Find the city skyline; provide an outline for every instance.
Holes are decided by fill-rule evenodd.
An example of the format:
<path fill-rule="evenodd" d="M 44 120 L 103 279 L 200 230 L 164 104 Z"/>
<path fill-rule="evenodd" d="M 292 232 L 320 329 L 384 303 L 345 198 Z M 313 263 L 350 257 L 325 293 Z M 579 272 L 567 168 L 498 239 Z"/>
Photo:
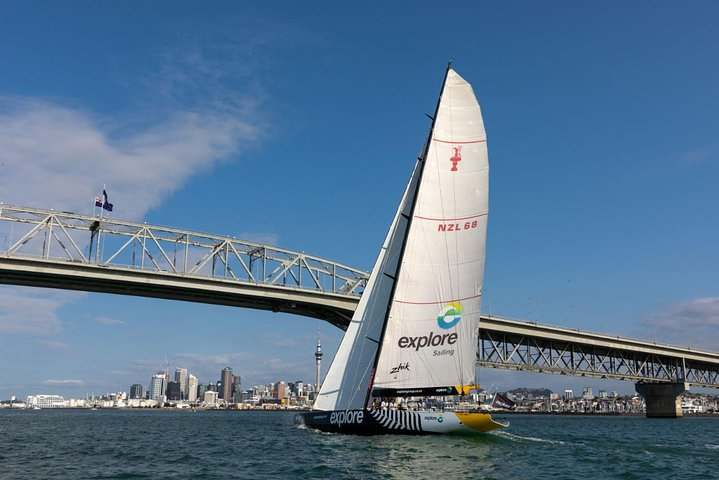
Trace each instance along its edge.
<path fill-rule="evenodd" d="M 41 9 L 22 3 L 6 5 L 0 37 L 0 59 L 6 68 L 0 79 L 0 202 L 91 214 L 104 186 L 115 217 L 265 242 L 370 270 L 425 136 L 447 60 L 475 86 L 487 129 L 490 167 L 490 203 L 483 311 L 494 315 L 719 351 L 719 293 L 717 287 L 719 228 L 714 209 L 718 202 L 719 146 L 716 141 L 719 73 L 714 24 L 719 6 L 704 0 L 683 8 L 669 2 L 627 4 L 559 1 L 553 4 L 457 2 L 467 14 L 445 21 L 442 35 L 420 35 L 416 28 L 436 18 L 436 4 L 384 5 L 380 14 L 372 7 L 325 3 L 315 9 L 289 2 L 243 6 L 221 0 L 212 9 L 186 2 L 158 2 L 151 5 L 111 4 L 100 9 L 90 1 L 64 5 L 40 1 Z M 324 376 L 343 332 L 318 320 L 278 313 L 152 299 L 2 285 L 0 289 L 0 397 L 54 391 L 70 396 L 129 387 L 141 372 L 156 371 L 169 361 L 205 377 L 234 364 L 247 384 L 263 384 L 282 377 L 312 379 L 315 375 L 316 331 L 321 327 Z M 485 386 L 567 385 L 580 390 L 586 379 L 482 369 L 478 381 Z M 632 382 L 604 382 L 609 390 L 633 391 Z M 6 246 L 13 232 L 0 231 L 0 248 Z"/>

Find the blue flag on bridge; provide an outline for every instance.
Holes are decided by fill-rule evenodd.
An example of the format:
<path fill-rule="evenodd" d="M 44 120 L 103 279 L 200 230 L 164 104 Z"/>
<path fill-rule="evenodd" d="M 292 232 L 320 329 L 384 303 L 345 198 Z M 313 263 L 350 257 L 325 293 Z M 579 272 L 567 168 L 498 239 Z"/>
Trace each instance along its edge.
<path fill-rule="evenodd" d="M 96 207 L 100 207 L 109 212 L 113 212 L 113 204 L 109 203 L 107 194 L 105 189 L 103 189 L 103 194 L 102 198 L 100 197 L 96 197 L 95 200 L 95 205 Z"/>

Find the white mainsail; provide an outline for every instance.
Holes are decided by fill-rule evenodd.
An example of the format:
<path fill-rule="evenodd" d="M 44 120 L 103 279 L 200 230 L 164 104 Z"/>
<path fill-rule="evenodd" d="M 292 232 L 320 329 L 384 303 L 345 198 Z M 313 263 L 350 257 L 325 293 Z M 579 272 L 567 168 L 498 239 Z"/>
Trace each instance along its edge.
<path fill-rule="evenodd" d="M 403 390 L 454 387 L 459 391 L 475 384 L 475 366 L 484 268 L 488 202 L 488 161 L 485 131 L 480 108 L 470 85 L 450 68 L 446 78 L 427 152 L 425 163 L 403 255 L 397 284 L 392 301 L 373 387 L 384 391 Z"/>
<path fill-rule="evenodd" d="M 371 387 L 386 393 L 405 393 L 436 388 L 470 386 L 473 382 L 484 265 L 488 195 L 488 170 L 486 138 L 480 109 L 470 85 L 450 68 L 447 73 L 428 143 L 418 161 L 372 272 L 368 284 L 312 409 L 328 411 L 366 408 Z"/>

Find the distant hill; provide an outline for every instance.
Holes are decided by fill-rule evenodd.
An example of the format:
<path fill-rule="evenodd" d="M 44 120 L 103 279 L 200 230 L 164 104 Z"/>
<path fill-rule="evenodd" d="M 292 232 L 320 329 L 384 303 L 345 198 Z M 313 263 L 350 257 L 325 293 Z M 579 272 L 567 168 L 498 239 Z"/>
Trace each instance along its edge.
<path fill-rule="evenodd" d="M 517 396 L 527 396 L 530 394 L 534 396 L 534 397 L 538 397 L 542 396 L 548 398 L 552 392 L 551 390 L 544 388 L 526 388 L 516 388 L 507 392 L 511 394 Z"/>

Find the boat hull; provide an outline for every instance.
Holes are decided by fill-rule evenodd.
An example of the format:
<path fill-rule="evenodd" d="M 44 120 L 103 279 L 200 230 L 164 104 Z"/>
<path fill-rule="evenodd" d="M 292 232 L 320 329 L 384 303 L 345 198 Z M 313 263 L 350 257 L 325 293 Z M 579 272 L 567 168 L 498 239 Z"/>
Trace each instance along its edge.
<path fill-rule="evenodd" d="M 440 434 L 461 435 L 469 435 L 487 432 L 508 426 L 492 420 L 491 415 L 486 413 L 472 412 L 446 412 L 373 409 L 369 410 L 323 411 L 312 411 L 298 415 L 298 422 L 308 427 L 325 432 L 364 435 L 391 434 L 422 435 Z"/>

